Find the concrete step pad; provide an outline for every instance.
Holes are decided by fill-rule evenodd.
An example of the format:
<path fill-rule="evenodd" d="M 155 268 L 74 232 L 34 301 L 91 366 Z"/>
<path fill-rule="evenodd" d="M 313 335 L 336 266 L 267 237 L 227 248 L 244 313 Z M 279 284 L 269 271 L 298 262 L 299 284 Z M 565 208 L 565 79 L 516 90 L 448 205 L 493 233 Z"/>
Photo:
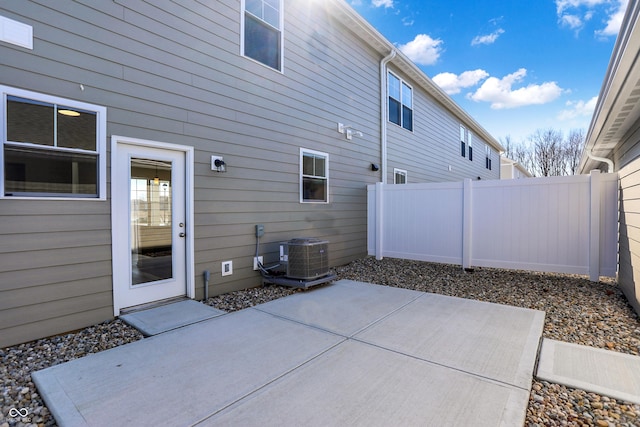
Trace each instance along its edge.
<path fill-rule="evenodd" d="M 640 404 L 640 357 L 592 347 L 563 342 L 545 338 L 542 343 L 536 377 L 541 380 L 557 383 L 570 387 L 592 392 L 633 403 Z"/>
<path fill-rule="evenodd" d="M 227 312 L 219 310 L 196 301 L 192 300 L 186 300 L 135 312 L 120 316 L 123 321 L 138 330 L 147 337 L 162 333 L 219 316 Z"/>

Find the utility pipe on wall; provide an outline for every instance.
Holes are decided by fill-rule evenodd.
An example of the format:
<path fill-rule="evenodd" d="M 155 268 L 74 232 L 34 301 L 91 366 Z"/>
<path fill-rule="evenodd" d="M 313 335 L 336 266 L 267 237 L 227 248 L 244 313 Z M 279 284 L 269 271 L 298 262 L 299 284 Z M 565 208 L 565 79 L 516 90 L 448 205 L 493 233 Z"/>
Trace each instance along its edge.
<path fill-rule="evenodd" d="M 380 182 L 385 183 L 387 182 L 387 102 L 388 104 L 387 95 L 387 77 L 386 66 L 396 55 L 396 51 L 394 48 L 388 56 L 382 59 L 380 63 L 381 103 L 381 178 Z"/>

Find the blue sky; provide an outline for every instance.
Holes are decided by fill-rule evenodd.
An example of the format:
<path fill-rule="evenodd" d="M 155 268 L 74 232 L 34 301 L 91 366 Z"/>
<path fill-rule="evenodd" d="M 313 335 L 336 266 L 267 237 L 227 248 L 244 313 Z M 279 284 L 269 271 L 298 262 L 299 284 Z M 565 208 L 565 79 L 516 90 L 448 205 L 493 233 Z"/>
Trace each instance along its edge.
<path fill-rule="evenodd" d="M 586 134 L 628 0 L 350 0 L 350 4 L 381 33 L 411 59 L 473 117 L 496 138 L 503 140 L 508 134 L 515 143 L 525 140 L 538 129 L 554 128 L 562 131 L 566 136 L 571 129 L 584 129 Z"/>

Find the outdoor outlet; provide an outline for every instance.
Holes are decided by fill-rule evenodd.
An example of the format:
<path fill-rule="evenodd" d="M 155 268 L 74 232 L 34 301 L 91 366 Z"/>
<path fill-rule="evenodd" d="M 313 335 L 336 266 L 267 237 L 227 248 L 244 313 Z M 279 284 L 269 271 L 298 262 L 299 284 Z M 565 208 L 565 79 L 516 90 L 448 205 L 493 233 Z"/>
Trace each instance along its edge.
<path fill-rule="evenodd" d="M 254 271 L 258 270 L 258 262 L 264 265 L 263 262 L 263 256 L 258 256 L 260 257 L 254 257 L 253 260 L 253 269 Z"/>
<path fill-rule="evenodd" d="M 233 273 L 233 262 L 231 261 L 225 261 L 221 263 L 221 272 L 222 276 L 226 276 L 234 274 Z"/>

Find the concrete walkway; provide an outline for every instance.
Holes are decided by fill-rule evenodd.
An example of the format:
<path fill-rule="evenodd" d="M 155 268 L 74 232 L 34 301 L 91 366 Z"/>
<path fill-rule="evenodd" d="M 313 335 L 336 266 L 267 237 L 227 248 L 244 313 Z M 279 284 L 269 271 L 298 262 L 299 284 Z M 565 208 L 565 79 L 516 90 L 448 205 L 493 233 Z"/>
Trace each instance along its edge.
<path fill-rule="evenodd" d="M 539 340 L 543 330 L 544 312 L 343 280 L 334 284 L 300 293 L 251 308 L 223 315 L 31 374 L 41 395 L 61 426 L 165 425 L 180 426 L 194 425 L 285 426 L 367 425 L 518 426 L 524 422 Z"/>

